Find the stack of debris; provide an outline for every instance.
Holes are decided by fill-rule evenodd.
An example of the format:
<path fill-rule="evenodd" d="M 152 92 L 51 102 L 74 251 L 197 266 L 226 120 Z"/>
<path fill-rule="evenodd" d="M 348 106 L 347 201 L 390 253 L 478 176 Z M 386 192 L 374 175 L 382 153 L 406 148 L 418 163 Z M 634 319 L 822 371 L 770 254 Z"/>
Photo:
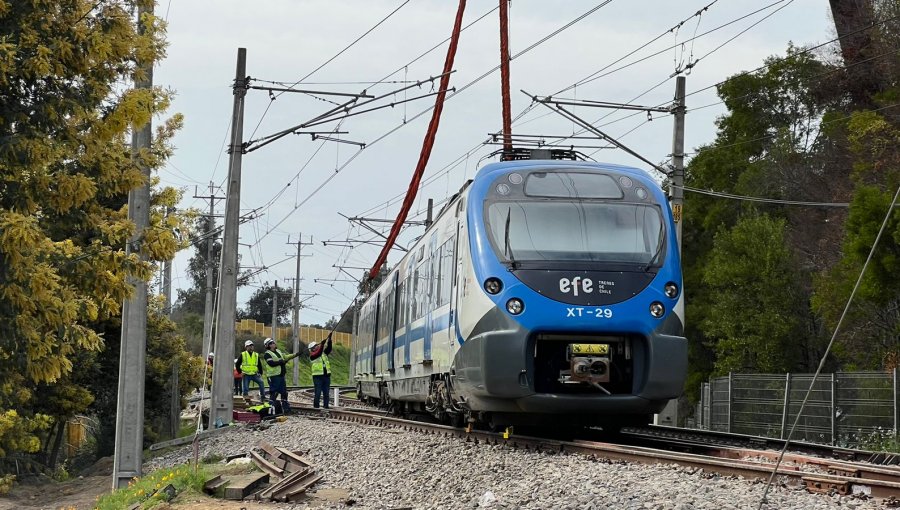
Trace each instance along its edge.
<path fill-rule="evenodd" d="M 323 477 L 317 474 L 313 464 L 299 454 L 261 441 L 258 446 L 249 452 L 250 458 L 263 472 L 243 475 L 219 475 L 207 481 L 204 487 L 206 492 L 219 495 L 227 499 L 242 500 L 249 499 L 263 501 L 293 502 L 298 498 L 310 487 Z"/>

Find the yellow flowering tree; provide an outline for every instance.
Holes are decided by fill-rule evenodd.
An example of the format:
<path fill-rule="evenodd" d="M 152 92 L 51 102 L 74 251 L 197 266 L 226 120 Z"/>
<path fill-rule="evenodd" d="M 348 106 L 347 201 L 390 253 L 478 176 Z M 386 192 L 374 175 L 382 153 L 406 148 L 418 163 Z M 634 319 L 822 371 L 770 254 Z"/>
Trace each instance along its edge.
<path fill-rule="evenodd" d="M 0 458 L 19 452 L 36 452 L 47 437 L 42 430 L 91 404 L 91 393 L 73 385 L 72 373 L 88 371 L 106 345 L 97 325 L 115 319 L 132 289 L 126 282 L 129 275 L 149 279 L 152 266 L 125 252 L 125 243 L 135 228 L 127 218 L 127 193 L 146 182 L 138 163 L 157 169 L 171 153 L 167 142 L 182 120 L 176 115 L 158 127 L 153 147 L 132 156 L 129 131 L 145 124 L 168 107 L 171 93 L 162 89 L 134 90 L 127 85 L 142 64 L 159 60 L 164 54 L 163 25 L 151 15 L 141 18 L 145 30 L 139 32 L 134 13 L 137 0 L 19 0 L 15 2 L 0 0 L 0 155 Z M 164 218 L 161 211 L 179 200 L 175 190 L 156 190 L 152 226 L 137 247 L 155 261 L 170 258 L 181 245 L 175 229 L 188 232 L 181 217 Z"/>

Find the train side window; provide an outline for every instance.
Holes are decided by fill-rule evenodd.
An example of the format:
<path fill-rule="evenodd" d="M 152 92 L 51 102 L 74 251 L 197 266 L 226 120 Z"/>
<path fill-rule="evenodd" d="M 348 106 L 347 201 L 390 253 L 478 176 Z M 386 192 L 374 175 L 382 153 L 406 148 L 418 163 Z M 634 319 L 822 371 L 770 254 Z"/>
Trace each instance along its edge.
<path fill-rule="evenodd" d="M 440 247 L 435 252 L 431 254 L 430 261 L 430 267 L 429 290 L 428 296 L 429 304 L 429 310 L 435 310 L 439 305 L 439 294 L 440 272 Z"/>
<path fill-rule="evenodd" d="M 439 302 L 439 306 L 443 306 L 450 302 L 452 283 L 453 263 L 454 259 L 455 237 L 451 237 L 441 248 L 440 267 Z"/>
<path fill-rule="evenodd" d="M 412 275 L 412 281 L 410 287 L 410 320 L 414 321 L 420 317 L 418 313 L 419 309 L 418 305 L 419 301 L 419 289 L 420 285 L 419 278 L 419 272 L 420 268 L 416 267 Z"/>
<path fill-rule="evenodd" d="M 397 313 L 397 324 L 395 324 L 395 330 L 406 324 L 405 316 L 406 308 L 406 280 L 404 279 L 399 281 L 397 289 L 398 306 Z"/>
<path fill-rule="evenodd" d="M 417 319 L 425 315 L 426 311 L 428 290 L 428 276 L 429 260 L 426 259 L 421 262 L 417 268 L 416 301 L 416 317 Z"/>

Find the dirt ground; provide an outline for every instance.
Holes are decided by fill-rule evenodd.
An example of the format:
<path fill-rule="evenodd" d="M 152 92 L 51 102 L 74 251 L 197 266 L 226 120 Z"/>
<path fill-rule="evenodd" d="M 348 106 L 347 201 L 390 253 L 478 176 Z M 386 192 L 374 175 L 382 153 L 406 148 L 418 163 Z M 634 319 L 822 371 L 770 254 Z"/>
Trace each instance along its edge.
<path fill-rule="evenodd" d="M 32 478 L 15 485 L 11 493 L 5 497 L 0 497 L 0 510 L 22 509 L 27 510 L 93 510 L 96 498 L 110 490 L 112 471 L 112 457 L 98 461 L 80 477 L 64 482 L 57 482 L 48 478 Z M 190 510 L 213 509 L 235 510 L 248 509 L 268 509 L 285 508 L 285 504 L 232 501 L 217 499 L 194 494 L 176 497 L 172 503 L 156 506 L 160 510 Z M 349 492 L 342 489 L 320 489 L 305 499 L 292 504 L 304 504 L 313 507 L 346 501 Z"/>
<path fill-rule="evenodd" d="M 74 479 L 64 482 L 57 482 L 48 478 L 38 479 L 34 478 L 28 479 L 14 486 L 12 491 L 7 497 L 0 497 L 0 510 L 22 509 L 32 510 L 43 509 L 51 510 L 62 509 L 68 510 L 74 508 L 78 510 L 94 508 L 94 504 L 98 496 L 111 489 L 111 475 L 106 476 L 90 476 Z"/>

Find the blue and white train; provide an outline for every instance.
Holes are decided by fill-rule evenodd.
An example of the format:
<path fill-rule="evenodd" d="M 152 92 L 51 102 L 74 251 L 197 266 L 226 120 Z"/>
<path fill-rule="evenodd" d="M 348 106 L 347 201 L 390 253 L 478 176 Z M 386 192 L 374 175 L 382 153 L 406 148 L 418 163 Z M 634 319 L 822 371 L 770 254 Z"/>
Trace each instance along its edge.
<path fill-rule="evenodd" d="M 683 335 L 682 277 L 673 216 L 663 191 L 643 170 L 610 164 L 552 160 L 494 162 L 481 169 L 443 209 L 438 217 L 360 308 L 351 353 L 351 375 L 360 396 L 408 412 L 427 412 L 451 423 L 478 422 L 494 426 L 559 423 L 597 425 L 644 424 L 671 399 L 681 395 L 687 368 L 687 342 Z"/>

